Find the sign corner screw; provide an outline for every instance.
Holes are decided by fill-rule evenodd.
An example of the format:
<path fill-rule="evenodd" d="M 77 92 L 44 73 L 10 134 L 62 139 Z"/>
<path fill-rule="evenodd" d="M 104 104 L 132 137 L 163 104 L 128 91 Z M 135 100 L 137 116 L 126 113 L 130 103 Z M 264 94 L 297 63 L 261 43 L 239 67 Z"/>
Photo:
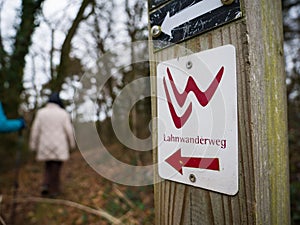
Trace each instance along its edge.
<path fill-rule="evenodd" d="M 161 27 L 157 25 L 154 25 L 151 29 L 151 33 L 152 37 L 156 38 L 157 37 L 162 33 Z"/>
<path fill-rule="evenodd" d="M 197 182 L 196 181 L 196 176 L 194 174 L 190 174 L 189 176 L 189 180 L 193 183 Z"/>
<path fill-rule="evenodd" d="M 190 61 L 189 60 L 186 64 L 186 68 L 189 69 L 191 69 L 193 65 L 194 64 Z"/>

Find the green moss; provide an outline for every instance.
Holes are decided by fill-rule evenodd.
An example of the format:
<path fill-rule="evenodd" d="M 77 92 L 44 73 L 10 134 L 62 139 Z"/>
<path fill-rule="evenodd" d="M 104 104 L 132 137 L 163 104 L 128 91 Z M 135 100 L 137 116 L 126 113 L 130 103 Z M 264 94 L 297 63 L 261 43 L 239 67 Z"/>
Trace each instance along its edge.
<path fill-rule="evenodd" d="M 288 168 L 287 133 L 286 98 L 284 74 L 284 67 L 282 55 L 282 38 L 278 34 L 279 27 L 274 27 L 279 23 L 275 19 L 279 16 L 270 8 L 266 7 L 271 4 L 264 0 L 262 4 L 262 18 L 263 35 L 265 60 L 264 65 L 264 80 L 266 112 L 265 116 L 266 120 L 266 130 L 268 151 L 268 160 L 270 173 L 270 198 L 271 216 L 272 224 L 288 224 L 288 221 L 282 221 L 288 217 L 280 215 L 284 215 L 289 214 L 289 191 Z"/>

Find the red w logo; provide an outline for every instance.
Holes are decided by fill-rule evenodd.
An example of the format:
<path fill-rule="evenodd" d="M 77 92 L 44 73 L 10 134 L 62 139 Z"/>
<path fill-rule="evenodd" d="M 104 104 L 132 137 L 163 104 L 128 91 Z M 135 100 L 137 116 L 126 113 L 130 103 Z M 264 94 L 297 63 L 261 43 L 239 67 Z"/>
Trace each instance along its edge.
<path fill-rule="evenodd" d="M 193 92 L 201 106 L 205 106 L 209 103 L 212 98 L 218 87 L 224 72 L 224 67 L 222 66 L 214 79 L 209 86 L 206 91 L 202 92 L 198 87 L 196 83 L 193 78 L 189 76 L 184 92 L 180 93 L 175 85 L 174 81 L 169 68 L 167 68 L 167 72 L 168 76 L 172 89 L 174 95 L 179 106 L 182 107 L 186 101 L 187 97 L 190 92 Z M 172 102 L 170 96 L 165 77 L 163 79 L 163 83 L 168 103 L 169 110 L 176 128 L 181 128 L 186 122 L 190 116 L 192 111 L 192 102 L 191 102 L 182 116 L 178 116 L 175 110 Z"/>

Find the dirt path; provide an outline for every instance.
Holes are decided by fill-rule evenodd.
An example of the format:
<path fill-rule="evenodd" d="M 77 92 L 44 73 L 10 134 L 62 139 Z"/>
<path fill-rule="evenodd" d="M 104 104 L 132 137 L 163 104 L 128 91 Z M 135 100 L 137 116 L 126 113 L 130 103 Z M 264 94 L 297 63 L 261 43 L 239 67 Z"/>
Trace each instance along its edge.
<path fill-rule="evenodd" d="M 62 194 L 54 199 L 49 199 L 41 198 L 40 193 L 40 188 L 43 168 L 43 164 L 32 160 L 21 168 L 19 176 L 19 185 L 17 203 L 15 214 L 15 224 L 20 225 L 39 225 L 43 224 L 48 225 L 91 225 L 95 224 L 104 225 L 113 224 L 113 222 L 121 221 L 121 224 L 128 224 L 133 225 L 137 224 L 145 225 L 154 223 L 153 208 L 153 189 L 151 186 L 141 187 L 131 187 L 115 184 L 105 179 L 96 173 L 83 159 L 79 151 L 71 153 L 71 159 L 64 164 L 62 171 Z M 1 177 L 0 195 L 0 201 L 3 200 L 0 204 L 0 215 L 5 222 L 9 224 L 12 206 L 14 172 L 12 171 Z"/>

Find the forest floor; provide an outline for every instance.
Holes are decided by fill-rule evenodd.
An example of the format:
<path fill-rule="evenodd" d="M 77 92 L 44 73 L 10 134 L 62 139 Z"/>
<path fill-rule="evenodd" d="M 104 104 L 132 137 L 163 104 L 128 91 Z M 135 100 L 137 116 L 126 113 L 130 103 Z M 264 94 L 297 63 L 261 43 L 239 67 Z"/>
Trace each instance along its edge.
<path fill-rule="evenodd" d="M 0 175 L 0 224 L 7 224 L 28 225 L 104 225 L 112 224 L 149 225 L 154 224 L 153 186 L 146 186 L 134 187 L 116 184 L 102 177 L 93 170 L 85 161 L 79 151 L 72 152 L 70 160 L 63 165 L 61 178 L 62 182 L 62 193 L 58 196 L 54 198 L 45 198 L 40 196 L 40 189 L 43 171 L 43 163 L 34 161 L 34 157 L 20 167 L 18 180 L 19 186 L 14 207 L 13 204 L 15 172 L 9 171 Z M 14 210 L 14 219 L 10 218 Z"/>

